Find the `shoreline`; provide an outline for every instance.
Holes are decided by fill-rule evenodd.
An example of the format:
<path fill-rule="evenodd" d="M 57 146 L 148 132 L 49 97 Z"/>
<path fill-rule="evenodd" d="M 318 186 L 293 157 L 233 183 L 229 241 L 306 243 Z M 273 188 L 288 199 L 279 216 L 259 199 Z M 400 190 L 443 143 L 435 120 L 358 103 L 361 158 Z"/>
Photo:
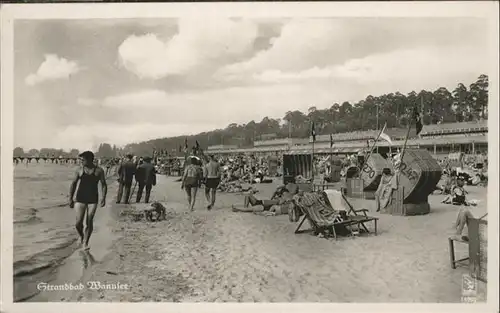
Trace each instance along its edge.
<path fill-rule="evenodd" d="M 94 231 L 92 235 L 90 243 L 92 251 L 91 252 L 90 261 L 88 255 L 82 255 L 83 251 L 77 240 L 76 240 L 64 250 L 70 252 L 57 251 L 57 253 L 68 255 L 56 262 L 46 269 L 42 269 L 35 277 L 23 277 L 15 278 L 15 290 L 22 290 L 30 295 L 21 299 L 17 299 L 16 302 L 36 302 L 59 301 L 67 299 L 72 292 L 63 290 L 55 290 L 48 292 L 41 291 L 37 288 L 39 283 L 51 285 L 78 284 L 86 274 L 89 263 L 100 262 L 105 259 L 107 254 L 112 250 L 113 242 L 118 239 L 114 226 L 118 221 L 119 209 L 113 206 L 115 201 L 114 197 L 117 191 L 117 183 L 113 181 L 113 177 L 109 177 L 107 202 L 105 207 L 98 207 L 94 221 Z M 27 287 L 31 290 L 29 292 L 25 291 Z M 17 291 L 13 295 L 18 296 Z"/>

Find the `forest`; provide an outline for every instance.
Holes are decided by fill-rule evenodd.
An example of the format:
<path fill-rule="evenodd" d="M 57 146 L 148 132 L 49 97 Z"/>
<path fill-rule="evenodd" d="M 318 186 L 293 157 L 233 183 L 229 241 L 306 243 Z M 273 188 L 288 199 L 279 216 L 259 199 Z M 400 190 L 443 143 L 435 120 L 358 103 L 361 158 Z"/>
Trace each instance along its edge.
<path fill-rule="evenodd" d="M 259 122 L 253 120 L 243 124 L 230 123 L 225 129 L 218 129 L 193 135 L 156 139 L 138 143 L 131 143 L 120 149 L 107 143 L 101 144 L 96 154 L 101 157 L 112 157 L 128 152 L 138 155 L 151 155 L 153 150 L 175 155 L 183 151 L 186 141 L 191 148 L 197 141 L 204 150 L 207 146 L 220 145 L 236 145 L 240 147 L 252 147 L 254 141 L 269 138 L 279 138 L 294 137 L 305 138 L 309 136 L 311 120 L 315 122 L 316 134 L 329 134 L 374 129 L 378 129 L 386 123 L 388 128 L 395 128 L 406 127 L 411 119 L 411 113 L 416 105 L 422 113 L 424 125 L 481 120 L 488 118 L 488 76 L 482 73 L 476 81 L 467 86 L 461 82 L 451 91 L 443 86 L 433 91 L 422 90 L 418 93 L 413 91 L 405 95 L 399 92 L 385 94 L 378 96 L 368 95 L 365 99 L 355 103 L 344 102 L 340 103 L 334 103 L 328 108 L 321 109 L 311 106 L 306 113 L 296 110 L 286 112 L 282 118 L 265 117 Z M 61 150 L 49 149 L 41 149 L 38 154 L 43 155 L 48 152 L 58 155 L 73 155 L 78 151 L 65 152 Z M 37 150 L 31 150 L 26 153 L 19 147 L 14 150 L 14 156 L 22 154 L 36 155 Z"/>

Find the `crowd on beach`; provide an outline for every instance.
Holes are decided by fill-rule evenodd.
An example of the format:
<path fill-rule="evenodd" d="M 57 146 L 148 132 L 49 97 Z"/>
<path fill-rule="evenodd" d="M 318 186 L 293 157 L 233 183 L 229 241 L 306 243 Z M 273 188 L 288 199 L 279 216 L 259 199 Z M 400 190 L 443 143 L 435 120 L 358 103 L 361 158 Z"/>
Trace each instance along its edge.
<path fill-rule="evenodd" d="M 90 150 L 80 154 L 81 164 L 71 188 L 70 205 L 76 205 L 78 213 L 77 229 L 82 239 L 82 243 L 88 244 L 92 227 L 92 218 L 87 220 L 88 227 L 83 231 L 83 217 L 86 210 L 90 211 L 92 217 L 97 205 L 97 186 L 100 181 L 103 187 L 101 198 L 105 199 L 107 190 L 106 178 L 116 175 L 119 185 L 115 204 L 129 204 L 132 196 L 136 191 L 135 203 L 139 203 L 144 195 L 144 203 L 149 203 L 152 189 L 156 184 L 157 174 L 162 172 L 165 167 L 176 167 L 180 177 L 181 188 L 185 191 L 189 209 L 194 211 L 198 190 L 204 188 L 209 210 L 215 206 L 217 192 L 240 193 L 244 196 L 244 208 L 233 207 L 233 211 L 272 215 L 289 214 L 291 220 L 295 220 L 291 213 L 297 214 L 293 204 L 298 202 L 296 197 L 304 195 L 299 186 L 303 179 L 300 175 L 293 177 L 285 184 L 280 184 L 270 199 L 259 199 L 256 195 L 259 191 L 257 185 L 268 183 L 283 176 L 283 156 L 275 153 L 256 155 L 237 154 L 231 155 L 205 155 L 202 150 L 193 149 L 192 153 L 186 154 L 184 158 L 169 158 L 152 153 L 152 156 L 141 157 L 128 154 L 123 158 L 96 158 Z M 458 161 L 446 158 L 439 161 L 443 173 L 442 178 L 435 191 L 444 195 L 443 203 L 464 206 L 476 205 L 474 201 L 467 200 L 464 185 L 487 186 L 487 158 L 483 156 L 463 157 Z M 362 168 L 365 155 L 354 154 L 333 160 L 331 156 L 314 156 L 312 164 L 312 171 L 326 182 L 335 166 L 340 170 L 340 175 L 344 180 L 351 168 Z M 457 224 L 463 225 L 462 221 L 471 216 L 465 208 L 460 213 Z M 388 156 L 395 166 L 400 156 L 399 152 Z M 75 191 L 77 181 L 80 181 L 80 187 Z M 72 200 L 76 191 L 76 201 Z M 388 178 L 391 173 L 384 173 Z"/>

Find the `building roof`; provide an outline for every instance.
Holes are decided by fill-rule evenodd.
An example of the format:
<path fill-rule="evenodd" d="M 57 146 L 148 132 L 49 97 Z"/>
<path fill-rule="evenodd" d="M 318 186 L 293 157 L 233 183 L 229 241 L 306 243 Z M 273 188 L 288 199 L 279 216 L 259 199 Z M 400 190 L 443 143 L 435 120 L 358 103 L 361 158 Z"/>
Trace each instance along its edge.
<path fill-rule="evenodd" d="M 475 131 L 488 131 L 488 124 L 487 119 L 483 121 L 471 122 L 449 123 L 438 124 L 428 125 L 424 125 L 421 134 L 424 135 L 443 133 L 459 132 L 460 133 L 467 133 Z"/>

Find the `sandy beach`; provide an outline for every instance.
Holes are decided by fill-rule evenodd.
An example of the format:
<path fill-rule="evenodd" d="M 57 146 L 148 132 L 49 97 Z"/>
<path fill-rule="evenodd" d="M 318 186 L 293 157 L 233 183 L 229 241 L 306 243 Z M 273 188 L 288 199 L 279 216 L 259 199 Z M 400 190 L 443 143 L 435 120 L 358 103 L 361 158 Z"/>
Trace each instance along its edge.
<path fill-rule="evenodd" d="M 212 211 L 206 211 L 204 195 L 199 193 L 195 213 L 188 212 L 184 194 L 175 178 L 162 176 L 151 194 L 154 200 L 165 201 L 168 212 L 166 221 L 148 223 L 143 221 L 134 222 L 125 216 L 120 217 L 111 230 L 117 236 L 107 254 L 96 257 L 91 249 L 90 264 L 83 272 L 80 282 L 97 281 L 106 284 L 129 285 L 123 290 L 92 290 L 87 288 L 67 294 L 43 292 L 47 301 L 129 302 L 150 301 L 189 302 L 428 302 L 457 303 L 461 301 L 462 275 L 468 273 L 467 267 L 450 269 L 447 237 L 453 233 L 453 223 L 456 217 L 456 208 L 438 204 L 442 196 L 430 196 L 432 212 L 427 216 L 401 217 L 375 213 L 373 201 L 355 200 L 355 204 L 371 210 L 371 215 L 379 216 L 378 236 L 364 235 L 353 237 L 342 237 L 338 240 L 319 238 L 309 233 L 293 234 L 296 224 L 288 222 L 288 216 L 275 216 L 267 217 L 244 213 L 231 212 L 230 205 L 243 203 L 243 196 L 234 194 L 219 194 L 216 206 Z M 486 190 L 469 186 L 470 198 L 485 199 Z M 270 196 L 276 184 L 258 185 L 260 197 Z M 479 302 L 485 299 L 485 284 L 479 284 Z M 114 215 L 127 207 L 113 204 L 109 206 Z M 458 257 L 467 254 L 467 247 L 458 245 L 456 251 Z M 486 210 L 485 200 L 475 210 Z M 109 204 L 114 194 L 110 193 Z M 89 256 L 82 255 L 88 262 Z"/>

